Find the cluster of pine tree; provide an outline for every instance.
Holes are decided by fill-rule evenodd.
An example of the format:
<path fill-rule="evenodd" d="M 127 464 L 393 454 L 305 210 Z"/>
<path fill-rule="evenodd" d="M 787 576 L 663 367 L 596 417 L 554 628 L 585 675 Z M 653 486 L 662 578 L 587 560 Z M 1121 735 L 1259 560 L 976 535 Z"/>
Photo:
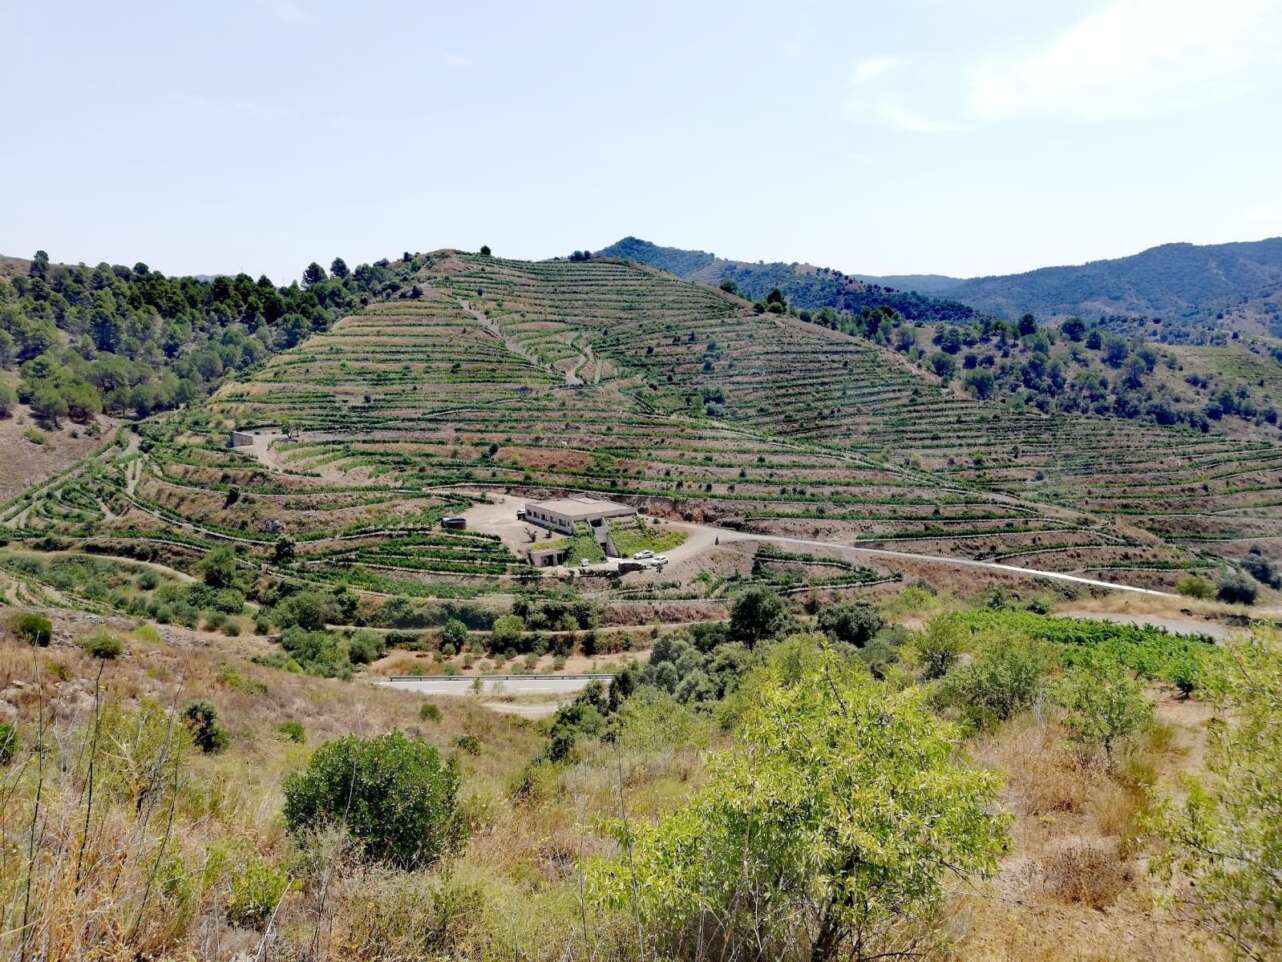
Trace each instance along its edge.
<path fill-rule="evenodd" d="M 423 260 L 407 253 L 398 261 L 382 260 L 350 270 L 341 258 L 334 259 L 328 272 L 316 262 L 307 267 L 301 285 L 276 286 L 267 276 L 168 277 L 140 262 L 131 267 L 102 263 L 94 267 L 52 264 L 44 251 L 37 252 L 26 273 L 0 278 L 0 368 L 18 369 L 17 400 L 30 405 L 35 418 L 53 427 L 65 416 L 83 423 L 98 413 L 141 417 L 186 403 L 209 392 L 226 374 L 250 369 L 272 353 L 292 347 L 311 333 L 326 329 L 338 317 L 376 298 L 406 295 L 405 284 Z M 1 381 L 0 416 L 13 406 L 14 397 Z"/>

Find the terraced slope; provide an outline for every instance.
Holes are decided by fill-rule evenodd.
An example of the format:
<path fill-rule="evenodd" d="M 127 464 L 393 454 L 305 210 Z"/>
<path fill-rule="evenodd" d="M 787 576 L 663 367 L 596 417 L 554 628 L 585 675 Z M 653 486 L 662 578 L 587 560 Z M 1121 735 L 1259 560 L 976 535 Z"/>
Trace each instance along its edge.
<path fill-rule="evenodd" d="M 1040 417 L 954 396 L 869 343 L 786 318 L 756 314 L 741 300 L 636 266 L 606 261 L 526 263 L 440 251 L 415 278 L 422 295 L 378 303 L 285 353 L 191 409 L 145 423 L 139 438 L 0 513 L 19 538 L 57 537 L 105 553 L 157 560 L 186 571 L 212 543 L 234 543 L 254 571 L 376 592 L 448 599 L 501 592 L 536 575 L 492 537 L 440 530 L 439 518 L 465 508 L 478 489 L 583 491 L 632 501 L 653 512 L 772 533 L 1014 563 L 1160 587 L 1186 571 L 1213 567 L 1205 551 L 1239 552 L 1252 540 L 1282 537 L 1282 449 L 1101 419 Z M 226 430 L 265 430 L 251 448 L 226 449 Z M 293 540 L 295 561 L 277 557 L 282 534 Z"/>

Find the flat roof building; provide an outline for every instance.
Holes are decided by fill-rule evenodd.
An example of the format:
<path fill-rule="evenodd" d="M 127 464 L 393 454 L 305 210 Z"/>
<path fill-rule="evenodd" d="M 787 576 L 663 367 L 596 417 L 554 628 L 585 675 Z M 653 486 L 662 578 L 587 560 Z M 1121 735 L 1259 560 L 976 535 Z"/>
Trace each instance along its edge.
<path fill-rule="evenodd" d="M 533 523 L 567 534 L 573 534 L 577 523 L 584 523 L 596 526 L 608 518 L 632 516 L 637 513 L 636 509 L 629 505 L 587 497 L 570 497 L 538 502 L 530 502 L 525 505 L 524 518 Z"/>

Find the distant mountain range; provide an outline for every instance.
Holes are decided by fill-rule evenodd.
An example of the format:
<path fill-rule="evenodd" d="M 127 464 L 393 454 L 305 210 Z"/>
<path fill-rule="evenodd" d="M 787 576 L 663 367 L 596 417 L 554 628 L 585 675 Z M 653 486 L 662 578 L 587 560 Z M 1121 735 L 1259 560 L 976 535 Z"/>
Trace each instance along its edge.
<path fill-rule="evenodd" d="M 1121 315 L 1177 319 L 1208 315 L 1270 294 L 1282 284 L 1282 236 L 1259 241 L 1208 245 L 1175 243 L 1158 246 L 1131 256 L 1073 266 L 1048 267 L 1013 275 L 961 278 L 930 274 L 885 276 L 849 274 L 805 264 L 755 263 L 727 260 L 705 252 L 662 247 L 629 236 L 598 253 L 641 262 L 689 279 L 714 283 L 732 279 L 744 295 L 758 299 L 775 286 L 799 307 L 832 306 L 849 310 L 868 302 L 886 303 L 915 320 L 964 320 L 977 313 L 1013 318 L 1029 312 L 1041 317 Z"/>
<path fill-rule="evenodd" d="M 834 269 L 798 263 L 755 263 L 722 259 L 708 252 L 664 247 L 633 237 L 627 237 L 598 252 L 595 256 L 615 257 L 654 267 L 685 279 L 714 284 L 730 281 L 741 295 L 754 300 L 763 299 L 773 288 L 779 288 L 790 304 L 803 309 L 832 308 L 856 313 L 866 307 L 890 306 L 910 320 L 966 322 L 977 316 L 976 309 L 956 300 L 932 296 L 918 291 L 887 287 L 875 281 L 864 280 Z"/>

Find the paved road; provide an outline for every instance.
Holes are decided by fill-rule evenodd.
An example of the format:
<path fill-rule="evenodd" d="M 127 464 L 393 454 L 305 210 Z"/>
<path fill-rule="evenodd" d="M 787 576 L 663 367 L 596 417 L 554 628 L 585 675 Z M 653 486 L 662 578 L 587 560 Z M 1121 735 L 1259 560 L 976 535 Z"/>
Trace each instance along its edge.
<path fill-rule="evenodd" d="M 854 556 L 878 557 L 1000 572 L 1028 578 L 1041 578 L 1093 587 L 1160 597 L 1179 597 L 1171 593 L 1059 572 L 1028 568 L 1004 563 L 849 545 L 833 542 L 754 533 L 708 525 L 664 519 L 658 520 L 687 532 L 687 539 L 682 545 L 664 552 L 673 564 L 699 554 L 716 543 L 726 544 L 747 541 L 767 542 L 799 550 L 818 548 L 837 551 Z M 521 523 L 515 521 L 515 510 L 527 500 L 487 491 L 495 504 L 469 509 L 469 522 L 479 530 L 500 534 L 509 545 L 515 541 L 511 528 Z M 614 562 L 599 567 L 613 568 Z"/>
<path fill-rule="evenodd" d="M 477 692 L 477 681 L 481 682 L 478 690 L 484 694 L 531 695 L 558 694 L 575 694 L 595 681 L 609 682 L 611 675 L 498 675 L 450 676 L 397 676 L 376 683 L 381 686 L 431 695 L 464 696 Z"/>

